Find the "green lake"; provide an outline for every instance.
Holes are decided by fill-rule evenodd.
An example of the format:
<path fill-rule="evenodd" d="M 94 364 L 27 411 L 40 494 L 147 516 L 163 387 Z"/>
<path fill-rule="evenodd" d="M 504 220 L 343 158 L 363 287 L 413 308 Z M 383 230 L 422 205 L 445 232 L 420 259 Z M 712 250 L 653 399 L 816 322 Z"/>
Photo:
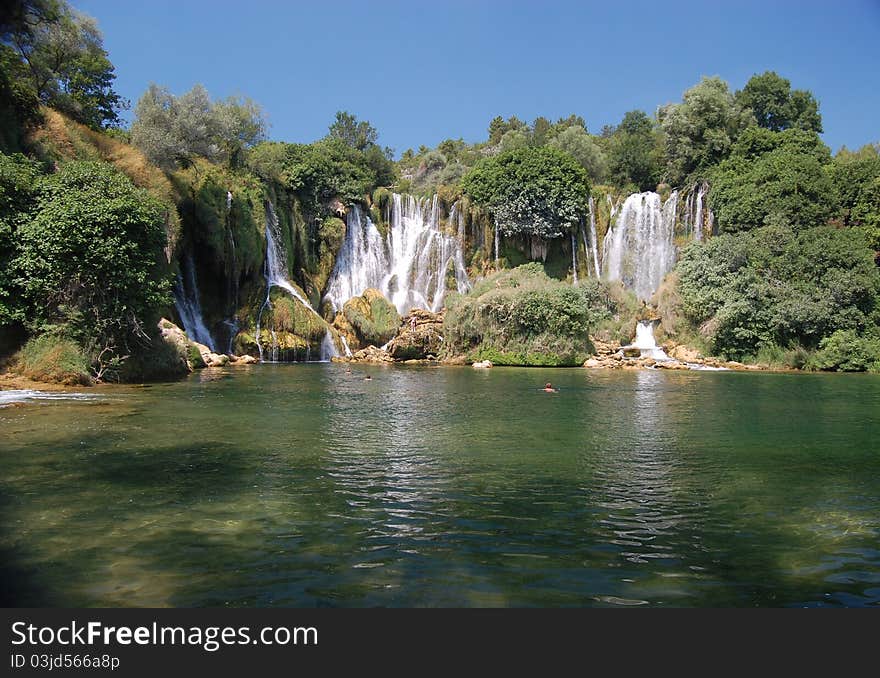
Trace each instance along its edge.
<path fill-rule="evenodd" d="M 52 606 L 879 606 L 880 597 L 880 376 L 869 375 L 775 374 L 699 372 L 377 367 L 313 364 L 202 370 L 181 383 L 95 389 L 90 400 L 47 400 L 0 408 L 0 588 L 7 605 Z M 539 389 L 548 379 L 561 391 L 550 394 Z"/>

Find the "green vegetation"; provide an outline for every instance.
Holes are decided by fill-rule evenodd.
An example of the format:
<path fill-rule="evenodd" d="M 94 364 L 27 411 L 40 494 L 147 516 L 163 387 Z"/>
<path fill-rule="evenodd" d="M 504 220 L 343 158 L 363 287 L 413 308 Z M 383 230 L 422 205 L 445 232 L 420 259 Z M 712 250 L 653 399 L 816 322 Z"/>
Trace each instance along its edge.
<path fill-rule="evenodd" d="M 378 290 L 367 289 L 363 295 L 353 298 L 344 304 L 342 313 L 356 334 L 360 344 L 364 346 L 370 345 L 381 346 L 394 337 L 400 326 L 401 320 L 394 305 L 383 296 Z"/>
<path fill-rule="evenodd" d="M 32 123 L 40 117 L 36 107 L 39 103 L 49 106 L 95 129 L 119 124 L 118 111 L 128 105 L 111 87 L 115 78 L 114 69 L 103 46 L 103 39 L 95 20 L 75 10 L 63 0 L 10 0 L 11 6 L 4 11 L 0 25 L 0 50 L 4 76 L 0 88 L 8 93 L 9 98 L 4 100 L 6 116 L 20 123 Z"/>
<path fill-rule="evenodd" d="M 619 127 L 606 131 L 610 177 L 620 186 L 634 185 L 641 191 L 653 189 L 660 180 L 662 171 L 661 160 L 662 148 L 659 147 L 659 140 L 654 123 L 643 111 L 629 111 L 624 117 Z"/>
<path fill-rule="evenodd" d="M 532 148 L 527 147 L 506 152 L 482 161 L 462 179 L 462 189 L 476 204 L 489 210 L 498 226 L 505 235 L 526 234 L 549 238 L 559 237 L 582 219 L 588 212 L 589 182 L 586 171 L 571 156 L 560 150 L 546 147 Z"/>
<path fill-rule="evenodd" d="M 710 203 L 715 212 L 720 229 L 729 232 L 749 229 L 780 219 L 799 228 L 808 228 L 824 224 L 835 213 L 837 204 L 834 189 L 825 168 L 830 159 L 830 153 L 816 133 L 795 129 L 777 132 L 754 127 L 746 131 L 736 144 L 730 157 L 718 165 L 712 172 Z"/>
<path fill-rule="evenodd" d="M 685 314 L 701 332 L 714 352 L 736 359 L 754 358 L 761 349 L 829 348 L 822 343 L 840 329 L 862 336 L 876 331 L 880 288 L 880 272 L 874 263 L 872 254 L 855 232 L 825 227 L 797 230 L 781 223 L 746 232 L 718 236 L 704 243 L 693 243 L 685 248 L 677 269 L 681 279 L 681 296 Z"/>
<path fill-rule="evenodd" d="M 530 263 L 513 269 L 500 272 L 483 280 L 467 295 L 450 294 L 443 328 L 447 352 L 451 355 L 465 354 L 472 360 L 488 359 L 499 365 L 529 365 L 570 366 L 582 364 L 593 350 L 588 333 L 602 321 L 612 317 L 613 303 L 604 284 L 590 280 L 576 288 L 548 277 L 539 263 Z"/>
<path fill-rule="evenodd" d="M 762 74 L 753 76 L 741 91 L 736 94 L 736 102 L 744 108 L 750 109 L 758 125 L 772 131 L 780 131 L 793 128 L 821 133 L 823 129 L 817 101 L 808 90 L 792 90 L 790 81 L 769 70 Z"/>
<path fill-rule="evenodd" d="M 151 341 L 158 318 L 157 310 L 168 303 L 169 282 L 160 258 L 166 243 L 163 206 L 124 176 L 105 164 L 72 161 L 40 182 L 31 218 L 19 226 L 19 252 L 14 264 L 18 284 L 27 303 L 28 324 L 35 333 L 50 329 L 83 345 L 97 379 L 109 377 L 128 356 Z"/>
<path fill-rule="evenodd" d="M 90 361 L 77 343 L 53 333 L 47 333 L 28 341 L 16 357 L 21 374 L 36 381 L 56 382 L 68 385 L 91 385 L 90 368 Z"/>

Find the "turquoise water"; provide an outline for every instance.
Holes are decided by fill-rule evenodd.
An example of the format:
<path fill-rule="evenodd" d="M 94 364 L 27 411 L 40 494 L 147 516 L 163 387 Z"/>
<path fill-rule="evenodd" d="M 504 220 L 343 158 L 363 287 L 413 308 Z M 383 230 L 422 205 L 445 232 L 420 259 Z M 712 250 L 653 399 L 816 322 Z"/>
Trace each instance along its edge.
<path fill-rule="evenodd" d="M 327 365 L 264 365 L 224 370 L 203 370 L 182 383 L 97 390 L 99 400 L 39 401 L 0 409 L 0 545 L 3 595 L 7 604 L 69 606 L 728 606 L 880 606 L 880 378 L 869 375 L 760 374 L 639 371 L 374 367 Z M 539 389 L 548 379 L 561 389 L 553 395 Z"/>

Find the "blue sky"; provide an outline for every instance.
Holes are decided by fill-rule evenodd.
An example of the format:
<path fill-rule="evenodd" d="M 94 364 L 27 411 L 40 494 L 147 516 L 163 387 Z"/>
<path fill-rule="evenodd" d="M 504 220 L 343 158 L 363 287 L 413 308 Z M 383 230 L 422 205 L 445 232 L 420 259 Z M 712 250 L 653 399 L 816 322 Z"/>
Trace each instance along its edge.
<path fill-rule="evenodd" d="M 675 101 L 704 75 L 719 75 L 739 90 L 753 73 L 773 70 L 790 79 L 794 87 L 810 89 L 820 101 L 826 141 L 835 152 L 842 145 L 854 148 L 880 139 L 880 0 L 773 1 L 734 0 L 597 2 L 453 0 L 382 2 L 242 0 L 71 0 L 75 7 L 97 18 L 117 74 L 116 90 L 135 103 L 151 81 L 168 87 L 177 95 L 202 82 L 214 98 L 243 93 L 260 103 L 268 115 L 272 139 L 307 143 L 323 136 L 338 109 L 348 110 L 378 127 L 381 143 L 401 152 L 409 147 L 432 146 L 449 137 L 483 141 L 491 117 L 516 115 L 529 122 L 541 114 L 552 119 L 575 113 L 584 117 L 591 133 L 618 122 L 626 111 L 639 108 L 651 113 L 660 105 Z"/>

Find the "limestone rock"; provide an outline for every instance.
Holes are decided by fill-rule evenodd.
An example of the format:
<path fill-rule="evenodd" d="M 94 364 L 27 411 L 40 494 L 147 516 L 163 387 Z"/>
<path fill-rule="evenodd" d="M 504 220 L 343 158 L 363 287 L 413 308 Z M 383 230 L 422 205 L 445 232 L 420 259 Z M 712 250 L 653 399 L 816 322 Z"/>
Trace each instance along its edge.
<path fill-rule="evenodd" d="M 388 351 L 395 360 L 437 360 L 443 346 L 443 312 L 435 313 L 421 309 L 413 309 L 405 319 L 397 336 L 392 339 L 388 345 Z"/>
<path fill-rule="evenodd" d="M 491 368 L 493 367 L 493 363 L 489 360 L 484 360 L 482 361 L 477 361 L 472 363 L 472 367 L 480 369 Z"/>
<path fill-rule="evenodd" d="M 696 363 L 698 364 L 703 362 L 703 356 L 697 350 L 682 344 L 673 346 L 670 350 L 668 354 L 673 358 L 682 362 L 692 363 Z"/>

